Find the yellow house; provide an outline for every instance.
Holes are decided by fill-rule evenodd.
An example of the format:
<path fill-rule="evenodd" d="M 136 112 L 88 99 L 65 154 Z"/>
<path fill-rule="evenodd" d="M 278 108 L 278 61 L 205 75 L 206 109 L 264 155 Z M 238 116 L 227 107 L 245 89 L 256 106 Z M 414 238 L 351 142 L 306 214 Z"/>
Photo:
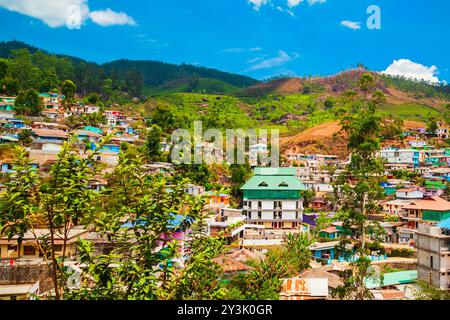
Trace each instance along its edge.
<path fill-rule="evenodd" d="M 38 248 L 35 235 L 38 237 L 48 236 L 49 232 L 48 229 L 37 229 L 34 236 L 31 232 L 26 232 L 20 249 L 20 258 L 26 258 L 30 259 L 42 257 L 42 254 Z M 5 260 L 18 259 L 19 255 L 18 253 L 17 236 L 10 240 L 3 235 L 0 239 L 0 259 Z M 79 238 L 83 239 L 89 235 L 90 235 L 90 230 L 79 227 L 75 227 L 69 233 L 66 249 L 66 257 L 75 257 L 77 250 L 77 244 Z M 57 233 L 55 243 L 55 252 L 56 256 L 61 256 L 63 249 L 63 237 Z"/>

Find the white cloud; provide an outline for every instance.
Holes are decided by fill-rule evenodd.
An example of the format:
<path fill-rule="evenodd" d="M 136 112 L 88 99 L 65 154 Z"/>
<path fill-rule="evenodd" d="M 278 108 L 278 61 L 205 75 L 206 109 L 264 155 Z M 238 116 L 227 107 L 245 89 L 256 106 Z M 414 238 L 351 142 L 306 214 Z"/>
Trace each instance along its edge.
<path fill-rule="evenodd" d="M 96 11 L 90 12 L 90 18 L 96 23 L 101 26 L 124 25 L 137 25 L 133 18 L 129 16 L 123 12 L 116 12 L 109 9 L 105 9 L 107 10 Z"/>
<path fill-rule="evenodd" d="M 358 30 L 361 29 L 361 22 L 356 22 L 345 20 L 340 23 L 341 25 L 354 30 Z"/>
<path fill-rule="evenodd" d="M 247 0 L 248 3 L 252 5 L 254 10 L 259 11 L 262 6 L 269 4 L 275 9 L 282 12 L 285 12 L 295 17 L 294 13 L 290 10 L 298 6 L 303 2 L 306 0 L 284 0 L 282 1 L 286 4 L 284 5 L 274 5 L 274 3 L 270 0 Z M 322 4 L 326 2 L 328 0 L 307 0 L 307 3 L 312 6 L 312 5 L 317 4 Z"/>
<path fill-rule="evenodd" d="M 288 53 L 280 49 L 277 57 L 267 59 L 262 61 L 257 64 L 250 67 L 247 71 L 253 71 L 262 69 L 266 69 L 274 67 L 283 65 L 299 57 L 299 53 L 293 53 L 289 55 Z"/>
<path fill-rule="evenodd" d="M 318 4 L 322 4 L 326 2 L 326 0 L 308 0 L 308 4 L 311 5 Z"/>
<path fill-rule="evenodd" d="M 221 53 L 240 54 L 250 52 L 256 52 L 264 50 L 260 47 L 254 47 L 252 48 L 229 48 L 223 49 L 222 48 Z"/>
<path fill-rule="evenodd" d="M 288 6 L 291 8 L 298 6 L 302 1 L 303 3 L 303 0 L 288 0 L 287 3 L 288 1 Z"/>
<path fill-rule="evenodd" d="M 251 59 L 250 59 L 245 62 L 247 64 L 252 64 L 256 62 L 260 61 L 264 59 L 263 57 L 256 57 Z"/>
<path fill-rule="evenodd" d="M 88 0 L 0 0 L 0 7 L 4 8 L 11 11 L 35 18 L 40 20 L 50 27 L 55 28 L 65 26 L 71 29 L 79 29 L 86 20 L 90 19 L 95 23 L 104 26 L 131 24 L 135 24 L 134 19 L 122 12 L 116 12 L 110 9 L 91 12 L 88 5 Z"/>
<path fill-rule="evenodd" d="M 248 2 L 252 5 L 254 9 L 258 11 L 262 5 L 266 5 L 267 4 L 269 0 L 248 0 Z"/>
<path fill-rule="evenodd" d="M 430 67 L 414 62 L 408 59 L 401 59 L 399 60 L 394 60 L 392 64 L 384 71 L 380 73 L 395 76 L 402 76 L 406 78 L 412 79 L 423 80 L 435 83 L 440 82 L 437 76 L 438 72 L 438 68 L 434 65 Z"/>

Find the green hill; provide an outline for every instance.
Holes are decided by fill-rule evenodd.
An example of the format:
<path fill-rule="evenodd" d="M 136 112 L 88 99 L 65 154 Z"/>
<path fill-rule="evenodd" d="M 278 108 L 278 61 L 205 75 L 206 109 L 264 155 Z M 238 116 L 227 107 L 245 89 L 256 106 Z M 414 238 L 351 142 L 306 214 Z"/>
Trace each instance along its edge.
<path fill-rule="evenodd" d="M 155 61 L 141 61 L 119 60 L 103 64 L 98 64 L 74 57 L 49 53 L 19 41 L 11 41 L 7 42 L 0 42 L 0 57 L 13 62 L 16 61 L 27 65 L 32 64 L 33 79 L 26 79 L 30 87 L 37 87 L 41 88 L 42 77 L 48 77 L 50 72 L 55 86 L 66 79 L 72 79 L 78 86 L 78 94 L 85 95 L 92 92 L 103 93 L 106 79 L 111 79 L 113 90 L 124 93 L 131 97 L 140 97 L 145 92 L 165 91 L 219 93 L 232 93 L 238 89 L 257 84 L 257 80 L 244 76 L 203 67 L 185 64 L 178 65 Z"/>

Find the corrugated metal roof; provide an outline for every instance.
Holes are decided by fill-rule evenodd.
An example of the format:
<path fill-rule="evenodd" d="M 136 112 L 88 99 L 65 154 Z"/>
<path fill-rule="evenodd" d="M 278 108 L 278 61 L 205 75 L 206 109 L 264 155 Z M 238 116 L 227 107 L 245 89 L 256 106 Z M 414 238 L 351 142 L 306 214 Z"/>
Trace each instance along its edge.
<path fill-rule="evenodd" d="M 438 224 L 439 227 L 443 228 L 450 229 L 450 218 L 448 219 L 447 219 Z"/>
<path fill-rule="evenodd" d="M 407 270 L 409 271 L 404 271 L 391 273 L 387 273 L 383 275 L 384 277 L 382 287 L 395 285 L 404 284 L 415 282 L 418 278 L 418 270 Z M 374 278 L 366 279 L 366 285 L 367 289 L 374 289 L 380 287 L 380 283 L 378 283 Z"/>

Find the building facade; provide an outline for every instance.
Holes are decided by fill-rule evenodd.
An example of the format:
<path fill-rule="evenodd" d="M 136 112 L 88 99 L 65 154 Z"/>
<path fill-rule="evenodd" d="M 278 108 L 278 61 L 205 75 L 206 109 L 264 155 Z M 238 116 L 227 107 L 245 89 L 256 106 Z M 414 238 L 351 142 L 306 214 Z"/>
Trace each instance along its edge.
<path fill-rule="evenodd" d="M 253 177 L 241 188 L 244 192 L 243 207 L 243 211 L 247 218 L 248 223 L 263 225 L 269 229 L 296 229 L 301 227 L 303 208 L 303 201 L 300 195 L 300 191 L 305 189 L 304 185 L 296 176 L 296 172 L 295 168 L 255 168 Z"/>
<path fill-rule="evenodd" d="M 428 283 L 437 288 L 444 290 L 450 290 L 450 229 L 424 224 L 420 224 L 415 237 L 418 253 L 418 279 Z"/>

